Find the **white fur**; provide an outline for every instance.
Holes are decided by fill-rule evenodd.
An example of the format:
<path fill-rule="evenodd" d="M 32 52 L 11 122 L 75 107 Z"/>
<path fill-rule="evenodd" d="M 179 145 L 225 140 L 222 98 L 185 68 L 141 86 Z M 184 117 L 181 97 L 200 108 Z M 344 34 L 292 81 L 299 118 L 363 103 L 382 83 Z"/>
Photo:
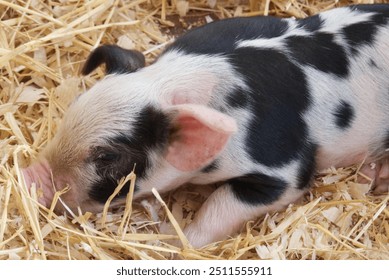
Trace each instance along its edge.
<path fill-rule="evenodd" d="M 288 23 L 289 27 L 288 31 L 280 36 L 271 38 L 262 38 L 250 40 L 241 41 L 237 44 L 237 48 L 249 47 L 265 49 L 276 49 L 281 51 L 285 50 L 285 43 L 284 45 L 285 38 L 292 36 L 309 36 L 310 32 L 302 28 L 298 28 L 295 19 L 288 19 Z"/>
<path fill-rule="evenodd" d="M 370 13 L 364 12 L 354 11 L 347 7 L 340 8 L 327 11 L 320 13 L 320 18 L 325 21 L 321 30 L 322 31 L 335 34 L 341 29 L 349 25 L 357 23 L 366 21 L 371 18 L 374 13 Z"/>

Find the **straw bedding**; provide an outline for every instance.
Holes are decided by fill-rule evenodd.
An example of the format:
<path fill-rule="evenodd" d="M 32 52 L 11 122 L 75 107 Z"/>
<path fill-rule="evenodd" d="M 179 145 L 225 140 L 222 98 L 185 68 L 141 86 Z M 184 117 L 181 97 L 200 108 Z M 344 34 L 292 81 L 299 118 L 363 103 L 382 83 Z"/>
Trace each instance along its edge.
<path fill-rule="evenodd" d="M 299 201 L 284 211 L 269 214 L 247 223 L 240 234 L 222 242 L 211 244 L 199 250 L 191 249 L 180 229 L 191 221 L 196 211 L 213 190 L 213 186 L 187 186 L 161 197 L 156 193 L 146 200 L 132 203 L 132 192 L 128 196 L 126 205 L 114 211 L 105 209 L 101 214 L 75 213 L 59 216 L 35 202 L 40 190 L 32 190 L 31 195 L 27 193 L 20 172 L 52 138 L 70 101 L 104 76 L 103 68 L 88 77 L 80 77 L 79 71 L 90 50 L 102 43 L 114 43 L 127 48 L 136 49 L 146 54 L 149 63 L 172 38 L 190 28 L 218 18 L 253 15 L 273 15 L 303 17 L 331 8 L 352 3 L 370 3 L 375 1 L 257 0 L 217 0 L 186 1 L 182 0 L 97 0 L 93 1 L 75 0 L 0 0 L 0 221 L 0 259 L 275 259 L 389 259 L 389 224 L 388 195 L 371 195 L 369 184 L 357 184 L 358 166 L 321 171 L 316 177 L 313 188 Z M 130 174 L 125 180 L 134 181 L 134 175 Z M 171 245 L 177 243 L 180 239 L 184 246 Z"/>

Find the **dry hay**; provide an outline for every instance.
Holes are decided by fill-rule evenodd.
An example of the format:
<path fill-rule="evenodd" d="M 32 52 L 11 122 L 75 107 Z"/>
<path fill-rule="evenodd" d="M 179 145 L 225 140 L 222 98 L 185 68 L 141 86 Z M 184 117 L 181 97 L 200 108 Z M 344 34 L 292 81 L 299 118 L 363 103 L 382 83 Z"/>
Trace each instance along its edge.
<path fill-rule="evenodd" d="M 212 186 L 200 187 L 190 186 L 163 196 L 163 204 L 154 196 L 144 201 L 132 204 L 130 191 L 126 206 L 113 212 L 106 211 L 98 215 L 77 213 L 59 216 L 37 204 L 36 197 L 40 191 L 34 191 L 29 195 L 21 178 L 20 169 L 29 163 L 53 136 L 70 101 L 104 76 L 102 68 L 89 77 L 80 77 L 79 70 L 90 50 L 102 43 L 116 43 L 124 47 L 137 49 L 145 53 L 149 62 L 156 57 L 165 44 L 172 39 L 172 35 L 209 20 L 234 16 L 264 14 L 303 17 L 331 8 L 348 4 L 374 1 L 255 0 L 249 1 L 229 0 L 188 1 L 172 0 L 97 0 L 93 1 L 75 0 L 10 0 L 6 1 L 0 0 L 0 215 L 0 259 L 169 259 L 173 258 L 190 259 L 389 259 L 389 226 L 388 195 L 370 195 L 369 184 L 355 184 L 358 173 L 357 166 L 340 169 L 329 169 L 317 175 L 314 188 L 301 200 L 284 211 L 269 214 L 255 221 L 248 222 L 240 234 L 230 239 L 195 250 L 188 245 L 180 229 L 190 222 L 194 214 L 204 200 L 213 190 Z M 184 244 L 183 249 L 172 245 L 178 237 Z M 125 180 L 134 180 L 132 173 Z"/>

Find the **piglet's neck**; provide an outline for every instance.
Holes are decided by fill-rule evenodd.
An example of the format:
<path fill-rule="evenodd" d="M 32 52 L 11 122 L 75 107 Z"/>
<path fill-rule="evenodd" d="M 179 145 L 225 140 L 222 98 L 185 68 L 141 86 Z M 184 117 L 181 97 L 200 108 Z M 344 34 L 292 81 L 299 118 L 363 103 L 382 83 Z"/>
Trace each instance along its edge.
<path fill-rule="evenodd" d="M 187 103 L 208 105 L 215 95 L 219 95 L 225 93 L 225 88 L 232 88 L 243 83 L 237 78 L 238 76 L 223 56 L 213 56 L 185 54 L 176 51 L 172 51 L 161 56 L 156 63 L 144 69 L 144 74 L 150 77 L 155 81 L 154 88 L 160 103 L 167 106 L 171 105 L 188 104 Z"/>

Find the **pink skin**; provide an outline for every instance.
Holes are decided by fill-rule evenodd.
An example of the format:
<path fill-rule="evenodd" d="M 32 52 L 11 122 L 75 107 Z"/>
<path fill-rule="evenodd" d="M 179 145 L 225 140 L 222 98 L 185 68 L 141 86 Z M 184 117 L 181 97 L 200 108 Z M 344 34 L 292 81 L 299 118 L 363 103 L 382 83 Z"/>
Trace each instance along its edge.
<path fill-rule="evenodd" d="M 49 206 L 53 198 L 54 194 L 54 190 L 52 189 L 51 170 L 49 165 L 46 160 L 45 161 L 37 162 L 22 170 L 22 171 L 26 185 L 30 190 L 32 183 L 36 184 L 37 189 L 41 188 L 43 191 L 43 197 L 39 197 L 39 202 L 43 205 L 47 207 Z"/>
<path fill-rule="evenodd" d="M 237 130 L 237 126 L 235 120 L 228 116 L 209 108 L 197 105 L 190 105 L 184 104 L 172 106 L 171 110 L 179 112 L 176 118 L 176 123 L 180 130 L 178 138 L 171 143 L 166 156 L 166 160 L 173 166 L 179 170 L 187 172 L 196 170 L 210 163 L 221 151 L 225 146 L 231 135 Z"/>
<path fill-rule="evenodd" d="M 388 158 L 384 158 L 372 164 L 364 164 L 361 168 L 359 172 L 372 179 L 375 186 L 374 191 L 376 193 L 380 193 L 387 192 L 389 189 L 389 162 Z M 367 183 L 369 182 L 363 177 L 358 180 L 361 183 Z"/>

